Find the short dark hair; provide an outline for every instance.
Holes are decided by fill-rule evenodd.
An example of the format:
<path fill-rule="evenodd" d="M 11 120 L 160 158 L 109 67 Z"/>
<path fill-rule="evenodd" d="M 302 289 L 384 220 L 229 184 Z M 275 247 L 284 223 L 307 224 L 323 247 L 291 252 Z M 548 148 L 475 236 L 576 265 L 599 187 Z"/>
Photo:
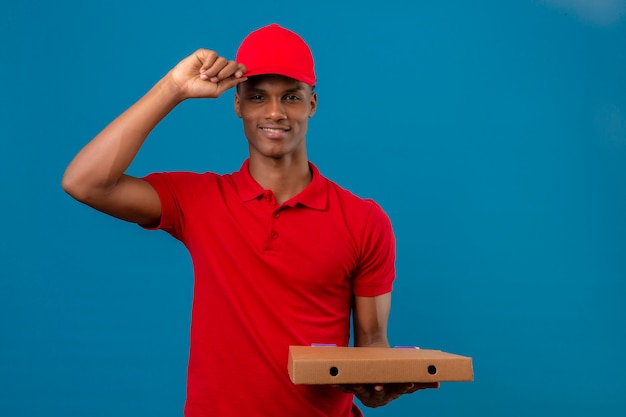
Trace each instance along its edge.
<path fill-rule="evenodd" d="M 262 77 L 269 76 L 276 76 L 286 78 L 291 78 L 282 75 L 276 74 L 264 74 L 260 75 L 250 76 L 248 80 L 254 79 L 258 79 Z M 311 88 L 311 92 L 313 92 L 315 88 L 315 85 L 311 85 L 298 80 L 293 79 L 296 81 L 301 84 L 309 86 Z M 240 91 L 240 85 L 243 83 L 240 83 L 236 85 L 236 92 L 239 93 Z"/>

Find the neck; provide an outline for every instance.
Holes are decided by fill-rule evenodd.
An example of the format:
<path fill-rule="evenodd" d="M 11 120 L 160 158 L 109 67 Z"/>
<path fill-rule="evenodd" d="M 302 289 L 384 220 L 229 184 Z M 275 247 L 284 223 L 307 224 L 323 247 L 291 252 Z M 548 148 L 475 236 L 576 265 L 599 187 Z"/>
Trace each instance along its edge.
<path fill-rule="evenodd" d="M 306 156 L 299 158 L 255 158 L 251 155 L 249 167 L 250 174 L 264 189 L 272 191 L 279 205 L 292 198 L 299 193 L 311 182 L 312 176 Z"/>

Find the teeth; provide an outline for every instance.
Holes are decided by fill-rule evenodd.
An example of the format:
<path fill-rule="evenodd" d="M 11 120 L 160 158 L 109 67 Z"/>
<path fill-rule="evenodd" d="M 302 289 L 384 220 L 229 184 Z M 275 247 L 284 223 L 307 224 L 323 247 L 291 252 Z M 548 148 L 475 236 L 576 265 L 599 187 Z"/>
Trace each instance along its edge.
<path fill-rule="evenodd" d="M 282 129 L 266 128 L 261 128 L 264 130 L 269 132 L 278 133 L 282 131 Z"/>

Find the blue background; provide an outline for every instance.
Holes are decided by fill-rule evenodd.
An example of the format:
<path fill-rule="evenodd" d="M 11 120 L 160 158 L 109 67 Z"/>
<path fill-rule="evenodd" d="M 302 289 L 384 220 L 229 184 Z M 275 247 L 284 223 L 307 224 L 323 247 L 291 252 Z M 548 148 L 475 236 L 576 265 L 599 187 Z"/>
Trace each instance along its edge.
<path fill-rule="evenodd" d="M 181 416 L 184 397 L 192 280 L 191 262 L 183 246 L 162 232 L 149 232 L 90 210 L 64 194 L 59 181 L 72 156 L 113 118 L 140 97 L 174 64 L 201 46 L 232 58 L 245 33 L 275 21 L 302 34 L 314 51 L 318 75 L 319 110 L 309 126 L 309 156 L 327 176 L 361 196 L 375 198 L 391 217 L 397 237 L 398 274 L 389 333 L 391 344 L 440 349 L 474 357 L 475 383 L 444 383 L 441 388 L 404 397 L 384 408 L 366 411 L 367 416 L 413 415 L 460 416 L 626 415 L 625 307 L 626 249 L 626 7 L 623 0 L 560 0 L 384 2 L 236 2 L 176 1 L 39 2 L 24 0 L 0 5 L 0 162 L 2 227 L 0 277 L 0 417 L 73 416 Z M 232 112 L 232 94 L 217 100 L 187 101 L 177 108 L 156 128 L 129 171 L 135 175 L 166 170 L 233 172 L 248 153 L 239 121 Z"/>

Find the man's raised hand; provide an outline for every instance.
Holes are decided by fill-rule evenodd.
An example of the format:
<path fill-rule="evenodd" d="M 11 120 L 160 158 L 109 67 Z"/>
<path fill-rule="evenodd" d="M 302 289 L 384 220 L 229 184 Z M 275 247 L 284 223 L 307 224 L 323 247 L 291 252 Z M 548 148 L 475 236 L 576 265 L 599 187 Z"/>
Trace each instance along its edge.
<path fill-rule="evenodd" d="M 248 79 L 244 76 L 246 69 L 244 65 L 220 56 L 215 51 L 204 49 L 199 49 L 176 65 L 168 74 L 169 78 L 181 99 L 194 98 L 216 98 L 229 89 Z"/>

